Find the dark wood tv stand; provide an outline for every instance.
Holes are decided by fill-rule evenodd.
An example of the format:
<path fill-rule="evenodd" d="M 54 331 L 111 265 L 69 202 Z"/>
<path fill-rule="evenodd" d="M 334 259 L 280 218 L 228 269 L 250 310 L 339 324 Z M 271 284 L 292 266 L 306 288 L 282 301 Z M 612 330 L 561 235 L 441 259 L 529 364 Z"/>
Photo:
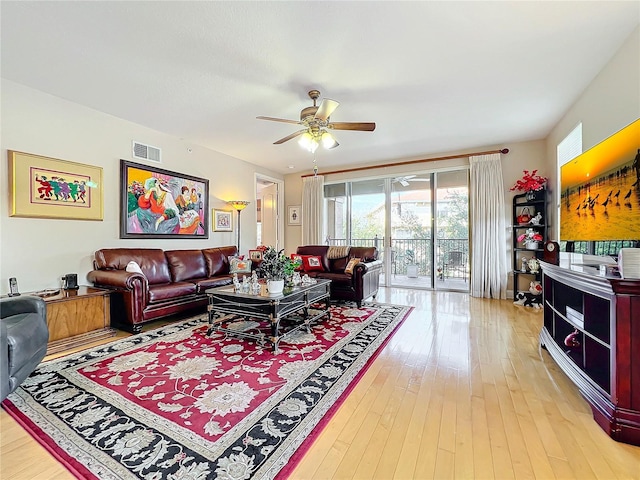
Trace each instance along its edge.
<path fill-rule="evenodd" d="M 623 279 L 599 276 L 597 269 L 586 267 L 574 267 L 569 264 L 558 266 L 541 262 L 543 275 L 544 323 L 540 336 L 540 342 L 563 371 L 575 384 L 591 407 L 594 418 L 601 428 L 615 440 L 640 446 L 640 280 Z M 574 332 L 575 344 L 565 345 L 565 338 Z"/>

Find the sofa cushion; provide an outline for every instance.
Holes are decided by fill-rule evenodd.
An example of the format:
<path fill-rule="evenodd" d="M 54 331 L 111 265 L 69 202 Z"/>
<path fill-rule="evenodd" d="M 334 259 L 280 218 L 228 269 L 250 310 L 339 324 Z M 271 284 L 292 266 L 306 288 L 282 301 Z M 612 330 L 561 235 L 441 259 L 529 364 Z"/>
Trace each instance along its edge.
<path fill-rule="evenodd" d="M 237 255 L 237 248 L 234 246 L 226 246 L 224 247 L 220 247 L 205 249 L 202 250 L 205 260 L 209 277 L 213 277 L 219 275 L 224 275 L 229 274 L 229 266 L 228 257 Z"/>
<path fill-rule="evenodd" d="M 360 262 L 360 258 L 355 257 L 349 260 L 344 270 L 344 273 L 351 275 L 353 274 L 353 271 L 356 265 Z"/>
<path fill-rule="evenodd" d="M 197 293 L 204 294 L 208 288 L 209 289 L 229 285 L 233 283 L 233 279 L 232 275 L 219 275 L 219 276 L 200 279 L 192 280 L 195 284 Z"/>
<path fill-rule="evenodd" d="M 330 267 L 329 262 L 327 258 L 327 252 L 329 247 L 326 245 L 310 245 L 306 246 L 298 246 L 296 253 L 300 255 L 307 255 L 322 256 L 322 264 L 325 271 L 330 271 Z"/>
<path fill-rule="evenodd" d="M 229 273 L 232 274 L 237 273 L 235 274 L 242 273 L 251 273 L 252 264 L 252 260 L 245 260 L 238 257 L 229 257 Z"/>
<path fill-rule="evenodd" d="M 376 247 L 352 247 L 350 250 L 349 257 L 351 258 L 360 257 L 362 262 L 369 262 L 374 261 L 378 259 L 378 252 Z"/>
<path fill-rule="evenodd" d="M 135 261 L 140 267 L 143 273 L 146 277 L 150 285 L 167 283 L 171 282 L 171 277 L 167 260 L 164 250 L 159 249 L 113 248 L 115 249 L 102 249 L 95 252 L 95 265 L 97 269 L 110 270 L 126 270 L 127 264 L 131 261 Z"/>
<path fill-rule="evenodd" d="M 207 276 L 207 269 L 204 256 L 201 250 L 169 250 L 165 251 L 168 262 L 170 271 L 174 282 L 178 282 L 190 280 Z"/>
<path fill-rule="evenodd" d="M 196 284 L 189 282 L 175 282 L 173 283 L 169 283 L 150 286 L 149 291 L 149 303 L 151 304 L 196 293 Z"/>
<path fill-rule="evenodd" d="M 323 261 L 322 257 L 318 256 L 310 255 L 302 255 L 303 269 L 306 272 L 320 271 L 321 272 L 326 271 L 323 265 Z"/>
<path fill-rule="evenodd" d="M 340 288 L 351 287 L 353 284 L 353 279 L 352 275 L 346 274 L 343 272 L 338 273 L 330 272 L 317 272 L 314 278 L 323 279 L 327 279 L 332 281 L 331 286 L 332 289 L 336 288 Z"/>

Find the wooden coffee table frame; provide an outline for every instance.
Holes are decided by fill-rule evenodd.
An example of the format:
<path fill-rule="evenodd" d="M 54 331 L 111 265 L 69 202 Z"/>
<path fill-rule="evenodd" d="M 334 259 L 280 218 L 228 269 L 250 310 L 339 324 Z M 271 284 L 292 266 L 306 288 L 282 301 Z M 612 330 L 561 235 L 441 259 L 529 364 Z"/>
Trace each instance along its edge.
<path fill-rule="evenodd" d="M 273 345 L 273 352 L 278 354 L 278 346 L 281 341 L 293 333 L 303 328 L 310 332 L 310 325 L 325 316 L 330 319 L 330 280 L 318 280 L 316 284 L 302 285 L 284 289 L 283 294 L 271 297 L 234 292 L 233 285 L 206 290 L 209 301 L 208 308 L 209 327 L 207 335 L 215 331 L 219 331 L 242 337 L 256 340 L 260 343 L 267 341 Z M 242 317 L 266 320 L 270 326 L 270 331 L 266 333 L 249 333 L 226 328 L 221 325 L 228 322 L 224 317 L 229 314 Z M 314 313 L 309 310 L 311 304 L 324 302 L 325 308 Z M 286 319 L 296 324 L 292 327 L 281 333 L 281 322 Z"/>

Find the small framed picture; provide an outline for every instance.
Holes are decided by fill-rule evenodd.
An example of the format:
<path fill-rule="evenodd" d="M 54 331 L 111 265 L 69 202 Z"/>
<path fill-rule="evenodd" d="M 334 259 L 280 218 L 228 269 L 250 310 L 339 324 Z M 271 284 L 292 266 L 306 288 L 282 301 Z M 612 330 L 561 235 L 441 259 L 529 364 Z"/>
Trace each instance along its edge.
<path fill-rule="evenodd" d="M 288 224 L 291 225 L 301 225 L 301 206 L 289 206 L 288 209 Z"/>
<path fill-rule="evenodd" d="M 263 252 L 260 250 L 249 250 L 249 258 L 254 262 L 261 262 L 263 259 Z"/>
<path fill-rule="evenodd" d="M 232 232 L 232 212 L 227 210 L 223 210 L 213 209 L 213 230 L 216 232 Z"/>

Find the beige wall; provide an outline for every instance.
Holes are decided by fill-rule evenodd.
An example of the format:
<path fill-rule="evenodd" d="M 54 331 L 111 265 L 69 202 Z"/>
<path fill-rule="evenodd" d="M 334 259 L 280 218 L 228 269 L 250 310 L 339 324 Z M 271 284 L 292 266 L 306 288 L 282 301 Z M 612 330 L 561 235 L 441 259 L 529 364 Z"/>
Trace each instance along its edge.
<path fill-rule="evenodd" d="M 119 173 L 120 159 L 146 163 L 131 157 L 131 141 L 135 140 L 162 148 L 162 163 L 156 166 L 169 170 L 210 179 L 209 216 L 212 208 L 227 208 L 225 202 L 232 199 L 250 200 L 252 204 L 241 214 L 242 253 L 256 245 L 255 172 L 281 179 L 278 174 L 226 155 L 188 143 L 176 138 L 8 81 L 3 79 L 1 105 L 2 135 L 1 139 L 0 224 L 0 293 L 8 292 L 8 277 L 17 277 L 21 292 L 60 287 L 60 277 L 66 273 L 78 273 L 81 284 L 87 284 L 86 274 L 91 268 L 94 250 L 107 247 L 144 247 L 170 249 L 233 245 L 237 242 L 237 233 L 209 232 L 209 239 L 159 240 L 119 239 Z M 88 221 L 41 219 L 10 217 L 7 149 L 15 150 L 102 167 L 104 183 L 104 221 Z M 234 229 L 237 216 L 234 212 Z"/>
<path fill-rule="evenodd" d="M 599 73 L 553 129 L 546 139 L 547 161 L 546 169 L 551 176 L 551 186 L 558 183 L 556 147 L 573 129 L 582 121 L 583 141 L 583 151 L 587 150 L 634 121 L 640 117 L 640 27 L 637 27 L 606 66 Z M 554 191 L 550 211 L 557 213 L 556 191 Z M 557 233 L 556 224 L 554 222 L 551 237 L 556 239 Z M 556 222 L 558 215 L 553 215 Z"/>

